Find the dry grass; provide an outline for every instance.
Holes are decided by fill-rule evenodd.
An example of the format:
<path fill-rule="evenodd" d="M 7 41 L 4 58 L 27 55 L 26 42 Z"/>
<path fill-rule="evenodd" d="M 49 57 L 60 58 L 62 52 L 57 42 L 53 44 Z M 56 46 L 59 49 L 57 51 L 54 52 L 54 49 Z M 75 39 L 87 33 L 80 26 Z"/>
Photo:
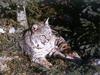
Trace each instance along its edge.
<path fill-rule="evenodd" d="M 11 57 L 15 58 L 10 61 L 6 61 L 5 65 L 6 64 L 7 65 L 7 69 L 3 71 L 1 71 L 1 74 L 4 75 L 64 75 L 65 74 L 65 70 L 67 66 L 66 63 L 65 64 L 62 60 L 56 59 L 55 60 L 51 59 L 48 61 L 53 61 L 51 62 L 55 65 L 49 70 L 48 70 L 44 68 L 38 66 L 38 67 L 31 62 L 28 57 L 23 55 L 20 51 L 16 51 L 13 50 L 9 51 L 2 51 L 1 55 L 4 56 L 6 55 L 6 57 Z"/>

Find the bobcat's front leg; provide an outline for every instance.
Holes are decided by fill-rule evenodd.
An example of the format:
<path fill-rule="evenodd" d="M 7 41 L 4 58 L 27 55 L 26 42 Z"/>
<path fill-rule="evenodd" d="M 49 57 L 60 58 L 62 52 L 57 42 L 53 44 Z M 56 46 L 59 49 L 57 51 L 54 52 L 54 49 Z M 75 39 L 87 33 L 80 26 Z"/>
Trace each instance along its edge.
<path fill-rule="evenodd" d="M 39 58 L 34 58 L 31 60 L 35 63 L 48 69 L 50 69 L 53 65 L 49 62 L 48 61 L 46 58 L 41 57 Z"/>
<path fill-rule="evenodd" d="M 66 55 L 65 55 L 62 53 L 58 51 L 55 51 L 52 55 L 53 57 L 57 57 L 64 60 L 68 60 L 72 61 L 76 63 L 79 62 L 80 64 L 82 60 L 81 59 L 77 53 L 76 52 L 70 53 Z"/>

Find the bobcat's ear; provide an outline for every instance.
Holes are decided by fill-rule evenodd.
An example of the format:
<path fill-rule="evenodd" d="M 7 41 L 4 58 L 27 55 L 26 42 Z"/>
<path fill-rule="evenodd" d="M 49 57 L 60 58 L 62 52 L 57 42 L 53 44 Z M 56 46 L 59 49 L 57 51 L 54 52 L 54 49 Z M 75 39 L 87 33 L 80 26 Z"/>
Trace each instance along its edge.
<path fill-rule="evenodd" d="M 49 18 L 47 18 L 45 22 L 45 25 L 49 25 Z"/>

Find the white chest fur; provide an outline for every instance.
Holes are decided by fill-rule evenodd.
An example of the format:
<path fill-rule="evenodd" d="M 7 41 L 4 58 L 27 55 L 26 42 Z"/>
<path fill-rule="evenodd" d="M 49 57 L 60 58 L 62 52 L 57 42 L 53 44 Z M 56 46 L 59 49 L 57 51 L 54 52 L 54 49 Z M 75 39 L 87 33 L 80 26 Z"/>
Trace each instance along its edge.
<path fill-rule="evenodd" d="M 55 47 L 55 36 L 52 36 L 50 40 L 43 39 L 41 41 L 41 38 L 36 38 L 31 41 L 33 42 L 35 46 L 33 50 L 35 53 L 33 56 L 40 57 L 45 57 L 48 53 L 52 52 L 52 51 Z M 44 40 L 44 44 L 42 41 Z"/>

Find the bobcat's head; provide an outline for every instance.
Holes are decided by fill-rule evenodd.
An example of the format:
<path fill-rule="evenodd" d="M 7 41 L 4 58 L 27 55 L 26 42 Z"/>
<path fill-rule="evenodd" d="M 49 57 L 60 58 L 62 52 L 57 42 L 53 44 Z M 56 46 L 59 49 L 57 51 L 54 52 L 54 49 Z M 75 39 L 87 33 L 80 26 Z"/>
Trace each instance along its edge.
<path fill-rule="evenodd" d="M 31 27 L 31 29 L 33 33 L 37 31 L 41 31 L 46 29 L 48 29 L 46 28 L 51 29 L 49 25 L 49 21 L 48 23 L 49 18 L 44 22 L 39 22 L 35 24 Z"/>

